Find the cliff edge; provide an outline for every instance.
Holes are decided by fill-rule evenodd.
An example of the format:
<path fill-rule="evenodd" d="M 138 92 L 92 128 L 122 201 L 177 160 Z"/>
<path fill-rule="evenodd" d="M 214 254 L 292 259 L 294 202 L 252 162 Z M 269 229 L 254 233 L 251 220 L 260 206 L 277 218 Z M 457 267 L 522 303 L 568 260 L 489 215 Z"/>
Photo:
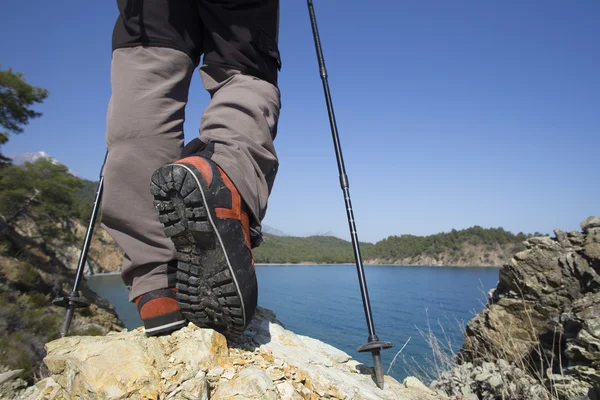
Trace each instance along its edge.
<path fill-rule="evenodd" d="M 111 333 L 102 337 L 66 337 L 46 344 L 47 354 L 44 361 L 51 375 L 25 391 L 17 398 L 31 400 L 49 400 L 79 398 L 114 399 L 299 399 L 366 399 L 431 400 L 440 398 L 413 378 L 402 384 L 386 375 L 384 390 L 378 389 L 374 382 L 371 368 L 366 367 L 338 349 L 314 339 L 296 334 L 286 329 L 270 310 L 259 308 L 255 317 L 243 336 L 234 343 L 227 343 L 225 337 L 213 330 L 199 328 L 192 324 L 170 335 L 158 337 L 146 337 L 140 328 L 129 332 Z"/>

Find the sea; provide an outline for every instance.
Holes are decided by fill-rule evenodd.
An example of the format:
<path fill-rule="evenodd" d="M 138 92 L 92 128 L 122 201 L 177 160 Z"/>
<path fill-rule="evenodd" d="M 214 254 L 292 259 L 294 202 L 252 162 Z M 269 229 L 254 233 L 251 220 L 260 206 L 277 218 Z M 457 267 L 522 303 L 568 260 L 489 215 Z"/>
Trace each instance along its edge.
<path fill-rule="evenodd" d="M 486 306 L 488 292 L 498 284 L 499 268 L 402 266 L 370 265 L 364 268 L 375 331 L 380 340 L 391 342 L 394 347 L 382 351 L 382 361 L 385 372 L 400 381 L 411 374 L 427 381 L 433 379 L 439 368 L 440 360 L 431 347 L 439 347 L 442 353 L 450 356 L 461 348 L 465 324 Z M 273 311 L 286 328 L 298 334 L 309 336 L 341 349 L 353 358 L 368 366 L 373 366 L 371 353 L 357 353 L 356 348 L 368 342 L 368 331 L 356 266 L 349 265 L 258 265 L 257 272 L 259 287 L 259 305 Z M 127 291 L 118 274 L 97 274 L 86 278 L 90 288 L 113 303 L 119 316 L 129 330 L 142 325 L 134 305 L 127 300 Z"/>

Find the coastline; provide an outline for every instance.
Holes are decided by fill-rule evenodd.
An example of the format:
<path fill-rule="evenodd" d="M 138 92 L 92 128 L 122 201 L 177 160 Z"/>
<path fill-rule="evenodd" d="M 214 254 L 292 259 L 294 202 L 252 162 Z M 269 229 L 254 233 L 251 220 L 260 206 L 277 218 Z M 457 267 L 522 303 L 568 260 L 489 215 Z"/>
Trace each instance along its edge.
<path fill-rule="evenodd" d="M 419 264 L 381 263 L 373 263 L 363 262 L 363 266 L 382 266 L 405 267 L 424 267 L 447 268 L 502 268 L 502 265 L 441 265 Z M 305 262 L 300 263 L 255 263 L 256 266 L 355 266 L 355 263 L 327 263 Z"/>
<path fill-rule="evenodd" d="M 499 269 L 503 266 L 475 265 L 435 265 L 413 264 L 404 264 L 382 263 L 373 264 L 369 263 L 362 263 L 366 267 L 370 266 L 399 267 L 414 267 L 437 268 L 484 268 L 492 269 L 494 268 Z M 259 267 L 266 266 L 266 267 L 273 266 L 289 267 L 300 266 L 326 266 L 330 267 L 341 266 L 355 266 L 355 263 L 335 263 L 337 264 L 325 263 L 303 262 L 301 263 L 255 263 L 255 266 Z M 102 272 L 100 273 L 89 274 L 83 275 L 86 277 L 101 276 L 120 275 L 120 272 Z"/>

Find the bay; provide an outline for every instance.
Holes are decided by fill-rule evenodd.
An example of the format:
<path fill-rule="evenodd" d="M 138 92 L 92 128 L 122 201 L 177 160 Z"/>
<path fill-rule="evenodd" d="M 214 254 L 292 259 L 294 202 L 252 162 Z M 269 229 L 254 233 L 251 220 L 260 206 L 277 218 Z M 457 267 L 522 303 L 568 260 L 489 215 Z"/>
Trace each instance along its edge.
<path fill-rule="evenodd" d="M 462 331 L 467 322 L 484 307 L 488 291 L 497 285 L 499 268 L 424 267 L 420 266 L 380 266 L 364 266 L 376 332 L 380 340 L 393 342 L 394 348 L 382 351 L 383 368 L 387 372 L 394 357 L 406 342 L 405 347 L 388 373 L 400 381 L 409 374 L 419 375 L 423 378 L 431 377 L 434 361 L 432 351 L 426 337 L 435 336 L 449 352 L 459 351 L 462 341 Z M 371 367 L 372 361 L 370 353 L 356 353 L 357 347 L 368 342 L 368 333 L 355 265 L 269 265 L 256 267 L 259 284 L 259 305 L 274 311 L 287 328 L 298 334 L 309 336 L 330 344 L 344 351 L 357 360 Z M 134 304 L 127 302 L 127 291 L 119 275 L 96 275 L 87 277 L 90 287 L 115 305 L 116 310 L 128 329 L 134 329 L 142 325 Z"/>

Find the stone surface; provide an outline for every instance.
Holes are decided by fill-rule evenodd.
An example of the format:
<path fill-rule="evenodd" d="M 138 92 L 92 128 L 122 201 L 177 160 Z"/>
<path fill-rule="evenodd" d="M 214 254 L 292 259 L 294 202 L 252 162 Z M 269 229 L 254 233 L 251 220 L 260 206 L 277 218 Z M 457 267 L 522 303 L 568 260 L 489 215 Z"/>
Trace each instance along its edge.
<path fill-rule="evenodd" d="M 452 370 L 444 373 L 439 379 L 432 382 L 431 388 L 442 394 L 456 398 L 473 399 L 482 399 L 486 400 L 507 399 L 548 400 L 546 388 L 538 382 L 523 370 L 501 359 L 494 362 L 484 362 L 477 365 L 470 362 L 459 365 Z"/>
<path fill-rule="evenodd" d="M 185 381 L 169 394 L 168 398 L 176 400 L 180 399 L 193 400 L 208 400 L 210 391 L 209 385 L 206 376 L 203 372 L 199 372 L 194 378 Z"/>
<path fill-rule="evenodd" d="M 71 398 L 65 389 L 58 384 L 54 379 L 50 377 L 42 380 L 33 386 L 27 389 L 22 396 L 16 398 L 20 400 L 22 399 L 35 400 L 66 400 Z"/>
<path fill-rule="evenodd" d="M 156 398 L 161 391 L 176 387 L 184 381 L 194 377 L 200 370 L 224 361 L 227 356 L 226 342 L 223 336 L 211 330 L 201 330 L 194 327 L 187 327 L 185 333 L 182 329 L 172 335 L 155 338 L 148 338 L 139 330 L 128 333 L 117 333 L 102 337 L 67 337 L 50 342 L 45 346 L 48 353 L 44 361 L 55 381 L 63 388 L 73 395 L 85 396 L 92 393 L 101 398 L 125 398 L 135 393 L 143 393 L 148 396 Z"/>
<path fill-rule="evenodd" d="M 216 379 L 218 380 L 225 370 L 224 369 L 222 366 L 218 366 L 213 368 L 208 372 L 207 377 L 210 379 Z"/>
<path fill-rule="evenodd" d="M 48 354 L 44 361 L 51 375 L 26 391 L 25 399 L 62 399 L 67 392 L 71 397 L 111 399 L 270 399 L 310 400 L 321 398 L 367 400 L 393 399 L 402 400 L 434 400 L 440 397 L 415 380 L 408 384 L 401 384 L 389 376 L 385 377 L 385 390 L 380 390 L 375 384 L 371 369 L 359 363 L 344 352 L 312 338 L 295 334 L 284 328 L 271 311 L 260 308 L 242 338 L 228 344 L 222 335 L 212 330 L 199 328 L 191 324 L 170 335 L 147 338 L 140 329 L 129 332 L 112 333 L 98 337 L 68 337 L 49 342 L 46 346 Z"/>
<path fill-rule="evenodd" d="M 298 391 L 297 392 L 293 385 L 288 382 L 282 382 L 277 385 L 277 389 L 279 397 L 277 398 L 284 400 L 303 400 L 303 398 Z"/>
<path fill-rule="evenodd" d="M 403 383 L 407 388 L 411 388 L 421 390 L 426 393 L 431 391 L 427 386 L 418 379 L 414 377 L 410 376 L 403 381 Z"/>
<path fill-rule="evenodd" d="M 593 228 L 588 231 L 587 236 L 585 240 L 583 250 L 585 255 L 591 259 L 595 259 L 596 260 L 600 259 L 600 228 Z"/>
<path fill-rule="evenodd" d="M 13 370 L 5 372 L 0 374 L 0 385 L 4 384 L 6 382 L 14 379 L 18 377 L 24 370 L 20 369 L 18 370 Z"/>
<path fill-rule="evenodd" d="M 552 388 L 562 399 L 586 396 L 600 384 L 595 378 L 600 371 L 600 217 L 590 217 L 581 223 L 582 232 L 569 232 L 555 231 L 555 238 L 547 237 L 529 238 L 526 243 L 527 250 L 517 253 L 510 262 L 500 270 L 499 283 L 490 296 L 486 308 L 467 324 L 465 342 L 458 358 L 459 363 L 472 365 L 471 370 L 462 366 L 458 369 L 469 382 L 475 382 L 470 387 L 481 398 L 508 390 L 518 390 L 525 382 L 521 372 L 516 373 L 514 369 L 530 364 L 535 370 L 532 374 L 538 377 L 534 392 L 527 394 L 531 396 L 544 396 L 544 385 Z M 484 367 L 486 361 L 498 364 L 498 360 L 504 360 L 515 367 L 511 370 L 504 367 Z M 458 393 L 448 382 L 442 379 L 437 386 Z M 514 378 L 515 372 L 518 379 L 505 379 L 506 375 Z"/>
<path fill-rule="evenodd" d="M 216 400 L 241 400 L 245 399 L 266 400 L 277 400 L 277 391 L 268 375 L 261 369 L 252 366 L 246 368 L 239 372 L 237 376 L 229 382 L 222 384 L 215 392 L 211 399 Z"/>
<path fill-rule="evenodd" d="M 0 399 L 9 398 L 19 397 L 27 388 L 27 382 L 20 377 L 24 370 L 11 370 L 0 374 Z"/>
<path fill-rule="evenodd" d="M 0 315 L 0 329 L 3 339 L 3 349 L 0 359 L 0 372 L 19 369 L 28 366 L 19 378 L 31 382 L 41 366 L 44 353 L 44 344 L 59 333 L 65 313 L 65 309 L 51 305 L 51 298 L 67 295 L 67 286 L 62 284 L 68 279 L 72 282 L 73 274 L 51 256 L 51 249 L 31 243 L 24 246 L 20 251 L 20 245 L 14 248 L 11 255 L 0 251 L 0 298 L 9 301 L 2 308 Z M 105 334 L 112 330 L 120 330 L 123 326 L 110 304 L 91 291 L 84 280 L 80 287 L 84 297 L 93 303 L 89 308 L 76 310 L 68 333 L 75 335 Z M 18 241 L 23 238 L 18 233 L 13 232 L 9 235 Z M 0 393 L 5 385 L 0 383 Z M 15 382 L 7 383 L 8 386 L 14 386 Z"/>
<path fill-rule="evenodd" d="M 600 228 L 600 217 L 596 216 L 590 216 L 580 224 L 581 228 L 584 232 L 588 232 L 589 229 L 594 228 Z"/>

